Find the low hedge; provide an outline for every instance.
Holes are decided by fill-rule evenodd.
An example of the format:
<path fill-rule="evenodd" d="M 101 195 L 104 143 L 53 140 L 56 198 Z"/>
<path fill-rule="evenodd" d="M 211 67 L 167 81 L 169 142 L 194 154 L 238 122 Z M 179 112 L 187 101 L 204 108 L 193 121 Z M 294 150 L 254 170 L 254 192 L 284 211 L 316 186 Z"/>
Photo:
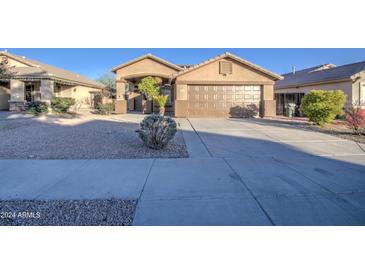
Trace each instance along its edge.
<path fill-rule="evenodd" d="M 113 103 L 107 103 L 103 104 L 98 104 L 97 108 L 100 114 L 104 115 L 108 115 L 112 113 L 115 109 L 115 104 Z"/>
<path fill-rule="evenodd" d="M 37 115 L 37 116 L 47 114 L 48 112 L 48 107 L 47 103 L 38 101 L 36 102 L 32 102 L 27 104 L 26 107 L 26 111 L 27 113 Z"/>
<path fill-rule="evenodd" d="M 54 111 L 60 113 L 65 113 L 69 111 L 70 107 L 76 104 L 76 102 L 74 98 L 62 97 L 53 97 L 51 101 L 51 106 Z"/>

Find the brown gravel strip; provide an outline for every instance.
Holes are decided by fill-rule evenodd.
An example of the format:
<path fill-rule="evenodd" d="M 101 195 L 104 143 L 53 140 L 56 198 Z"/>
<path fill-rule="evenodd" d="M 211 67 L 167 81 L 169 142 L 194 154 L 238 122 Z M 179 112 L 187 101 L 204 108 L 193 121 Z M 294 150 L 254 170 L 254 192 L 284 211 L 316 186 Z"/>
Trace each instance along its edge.
<path fill-rule="evenodd" d="M 0 201 L 0 226 L 127 226 L 132 224 L 133 219 L 136 207 L 136 200 L 51 200 L 47 201 L 35 200 L 12 200 L 10 201 Z"/>

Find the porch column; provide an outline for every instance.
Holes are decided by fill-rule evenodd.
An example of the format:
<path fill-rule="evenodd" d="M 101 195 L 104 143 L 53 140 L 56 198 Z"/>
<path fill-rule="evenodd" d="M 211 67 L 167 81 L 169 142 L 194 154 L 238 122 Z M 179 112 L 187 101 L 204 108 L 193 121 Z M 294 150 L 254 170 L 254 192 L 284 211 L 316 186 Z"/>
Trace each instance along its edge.
<path fill-rule="evenodd" d="M 12 111 L 21 111 L 25 109 L 25 99 L 24 95 L 25 93 L 25 84 L 23 81 L 17 80 L 12 79 L 11 81 L 10 79 L 10 90 L 11 94 L 9 102 L 9 110 Z"/>
<path fill-rule="evenodd" d="M 41 94 L 41 101 L 43 102 L 47 102 L 45 103 L 50 104 L 51 100 L 54 95 L 54 81 L 52 80 L 41 80 L 40 92 Z"/>
<path fill-rule="evenodd" d="M 276 116 L 276 101 L 274 98 L 274 85 L 263 85 L 262 88 L 263 89 L 262 91 L 263 93 L 261 105 L 261 117 L 272 117 Z"/>
<path fill-rule="evenodd" d="M 184 118 L 188 116 L 188 86 L 185 84 L 175 84 L 174 88 L 175 94 L 174 108 L 175 114 L 174 116 L 177 117 Z"/>
<path fill-rule="evenodd" d="M 115 113 L 119 114 L 123 114 L 127 112 L 127 102 L 125 99 L 125 94 L 126 86 L 127 82 L 123 79 L 120 79 L 116 81 L 116 94 L 115 109 Z"/>

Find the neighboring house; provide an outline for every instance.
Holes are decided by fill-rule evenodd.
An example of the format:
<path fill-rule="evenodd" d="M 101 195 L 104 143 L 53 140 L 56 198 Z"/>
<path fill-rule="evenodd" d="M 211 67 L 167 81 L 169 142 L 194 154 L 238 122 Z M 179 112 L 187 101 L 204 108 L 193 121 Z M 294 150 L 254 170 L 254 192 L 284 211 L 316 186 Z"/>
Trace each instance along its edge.
<path fill-rule="evenodd" d="M 169 95 L 167 110 L 173 112 L 176 117 L 225 117 L 239 115 L 247 109 L 257 108 L 261 116 L 275 116 L 276 106 L 274 99 L 274 82 L 282 78 L 281 76 L 249 62 L 228 52 L 196 65 L 176 65 L 150 54 L 148 54 L 113 68 L 112 72 L 116 73 L 117 87 L 116 110 L 119 114 L 128 111 L 142 111 L 147 113 L 151 111 L 145 99 L 138 90 L 138 84 L 145 76 L 155 76 L 161 85 L 163 93 Z"/>
<path fill-rule="evenodd" d="M 88 108 L 93 106 L 95 98 L 100 98 L 100 95 L 105 88 L 103 84 L 62 69 L 12 54 L 5 52 L 0 52 L 0 58 L 6 58 L 7 60 L 9 69 L 12 74 L 11 79 L 0 82 L 0 110 L 8 110 L 15 111 L 24 110 L 26 103 L 36 101 L 43 101 L 49 103 L 53 96 L 60 97 L 68 97 L 75 98 L 81 108 Z"/>
<path fill-rule="evenodd" d="M 365 103 L 365 62 L 360 62 L 341 66 L 337 66 L 332 64 L 326 64 L 294 72 L 281 75 L 285 78 L 275 83 L 275 97 L 277 105 L 277 115 L 285 115 L 288 103 L 295 103 L 299 107 L 303 96 L 313 90 L 340 90 L 344 91 L 347 97 L 347 106 L 357 103 Z"/>

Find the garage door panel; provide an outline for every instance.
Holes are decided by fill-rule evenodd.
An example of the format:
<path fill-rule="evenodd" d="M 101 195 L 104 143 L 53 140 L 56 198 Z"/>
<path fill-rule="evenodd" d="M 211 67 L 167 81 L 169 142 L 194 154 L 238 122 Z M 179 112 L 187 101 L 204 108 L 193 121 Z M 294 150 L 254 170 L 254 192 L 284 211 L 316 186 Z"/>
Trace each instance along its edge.
<path fill-rule="evenodd" d="M 222 117 L 237 116 L 237 112 L 243 114 L 243 110 L 246 109 L 248 105 L 254 105 L 259 108 L 261 96 L 261 86 L 237 86 L 231 85 L 227 86 L 221 85 L 207 85 L 203 86 L 193 85 L 188 85 L 188 117 Z"/>

